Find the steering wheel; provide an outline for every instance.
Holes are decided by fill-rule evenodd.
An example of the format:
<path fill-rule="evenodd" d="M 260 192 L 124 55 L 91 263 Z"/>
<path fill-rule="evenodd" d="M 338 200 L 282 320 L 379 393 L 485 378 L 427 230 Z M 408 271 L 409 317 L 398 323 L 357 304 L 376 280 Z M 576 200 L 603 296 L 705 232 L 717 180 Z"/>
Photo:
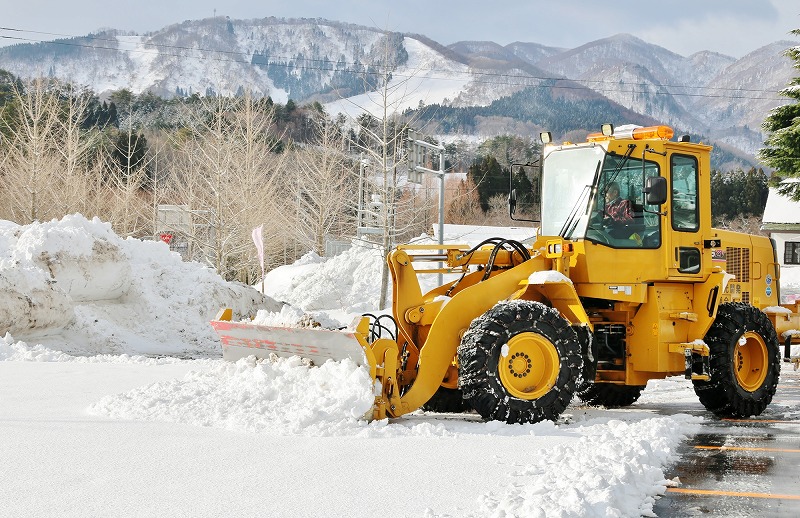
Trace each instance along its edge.
<path fill-rule="evenodd" d="M 649 212 L 645 212 L 643 216 L 645 226 L 650 227 L 657 227 L 659 223 L 659 214 L 654 214 Z"/>
<path fill-rule="evenodd" d="M 586 237 L 593 240 L 607 245 L 611 245 L 610 239 L 608 235 L 603 231 L 595 227 L 589 227 L 587 231 Z"/>

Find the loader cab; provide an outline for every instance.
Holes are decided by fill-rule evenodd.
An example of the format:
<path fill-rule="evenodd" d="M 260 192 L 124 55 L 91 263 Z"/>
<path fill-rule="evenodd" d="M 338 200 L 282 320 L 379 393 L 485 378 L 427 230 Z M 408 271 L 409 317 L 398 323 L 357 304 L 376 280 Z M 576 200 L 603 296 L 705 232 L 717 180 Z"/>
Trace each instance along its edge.
<path fill-rule="evenodd" d="M 710 199 L 709 166 L 708 160 L 710 147 L 685 141 L 673 142 L 671 129 L 664 125 L 646 128 L 618 128 L 608 135 L 592 133 L 584 143 L 549 144 L 544 147 L 541 187 L 542 213 L 541 235 L 563 237 L 577 242 L 577 268 L 573 279 L 579 282 L 633 282 L 667 279 L 701 278 L 711 266 L 711 253 L 704 244 L 710 229 L 710 205 L 701 201 Z"/>
<path fill-rule="evenodd" d="M 542 185 L 542 235 L 562 237 L 573 240 L 585 240 L 613 249 L 658 249 L 662 240 L 661 221 L 659 217 L 660 206 L 647 197 L 646 188 L 649 179 L 662 176 L 662 168 L 658 162 L 633 156 L 635 145 L 618 149 L 606 142 L 597 142 L 584 145 L 565 145 L 553 147 L 545 151 Z"/>

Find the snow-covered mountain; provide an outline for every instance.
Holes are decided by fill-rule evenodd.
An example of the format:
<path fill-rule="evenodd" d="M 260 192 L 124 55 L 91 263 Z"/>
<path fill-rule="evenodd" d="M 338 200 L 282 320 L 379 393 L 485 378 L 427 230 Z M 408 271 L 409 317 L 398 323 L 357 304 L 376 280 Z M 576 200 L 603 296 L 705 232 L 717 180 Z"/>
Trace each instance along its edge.
<path fill-rule="evenodd" d="M 738 60 L 718 53 L 700 52 L 684 57 L 629 35 L 623 34 L 585 44 L 580 47 L 544 58 L 534 64 L 553 74 L 568 77 L 602 93 L 620 104 L 637 112 L 647 114 L 684 130 L 712 136 L 752 153 L 763 141 L 760 125 L 768 111 L 783 102 L 778 95 L 794 75 L 793 63 L 782 53 L 794 43 L 787 41 L 780 41 L 754 51 Z"/>
<path fill-rule="evenodd" d="M 494 103 L 531 88 L 547 91 L 535 94 L 536 99 L 571 99 L 562 109 L 592 111 L 579 103 L 603 99 L 608 112 L 624 118 L 631 112 L 674 126 L 678 131 L 700 134 L 752 153 L 764 142 L 759 126 L 770 109 L 784 102 L 778 94 L 795 74 L 791 62 L 782 52 L 794 44 L 784 40 L 756 50 L 741 59 L 710 52 L 701 52 L 685 57 L 627 34 L 601 39 L 573 49 L 563 49 L 530 42 L 517 42 L 503 47 L 493 42 L 465 41 L 444 46 L 421 35 L 386 33 L 378 29 L 319 19 L 280 19 L 235 20 L 219 17 L 180 23 L 141 36 L 109 30 L 82 37 L 0 48 L 0 67 L 22 77 L 51 76 L 88 86 L 98 93 L 127 88 L 136 93 L 148 91 L 164 96 L 216 93 L 233 94 L 247 89 L 281 103 L 291 99 L 299 102 L 320 101 L 332 112 L 381 111 L 385 105 L 396 111 L 434 104 L 454 108 L 482 107 L 481 118 L 493 117 Z M 516 121 L 535 126 L 545 123 L 510 114 Z M 376 91 L 389 95 L 387 99 L 369 93 Z M 590 124 L 583 119 L 574 124 Z"/>

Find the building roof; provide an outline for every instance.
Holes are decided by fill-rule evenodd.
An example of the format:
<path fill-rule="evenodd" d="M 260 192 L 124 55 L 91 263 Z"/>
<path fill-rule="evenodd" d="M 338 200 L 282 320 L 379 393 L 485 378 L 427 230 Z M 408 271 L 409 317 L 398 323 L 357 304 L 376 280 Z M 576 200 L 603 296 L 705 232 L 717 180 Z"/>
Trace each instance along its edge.
<path fill-rule="evenodd" d="M 792 200 L 790 197 L 781 195 L 776 188 L 770 187 L 767 201 L 764 213 L 762 218 L 762 222 L 765 228 L 772 225 L 800 225 L 800 202 Z M 782 183 L 795 183 L 800 182 L 800 178 L 786 179 Z"/>

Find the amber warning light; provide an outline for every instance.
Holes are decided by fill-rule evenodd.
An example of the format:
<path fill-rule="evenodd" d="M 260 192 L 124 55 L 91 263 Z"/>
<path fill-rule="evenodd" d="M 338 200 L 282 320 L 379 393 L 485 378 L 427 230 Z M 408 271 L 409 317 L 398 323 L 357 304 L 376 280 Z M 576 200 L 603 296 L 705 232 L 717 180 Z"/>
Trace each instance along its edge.
<path fill-rule="evenodd" d="M 607 140 L 611 138 L 619 139 L 650 140 L 654 139 L 669 140 L 673 137 L 674 133 L 673 129 L 668 126 L 661 125 L 659 126 L 641 127 L 631 126 L 622 126 L 614 129 L 612 137 L 601 133 L 593 133 L 587 136 L 587 140 L 592 141 L 603 140 Z"/>

